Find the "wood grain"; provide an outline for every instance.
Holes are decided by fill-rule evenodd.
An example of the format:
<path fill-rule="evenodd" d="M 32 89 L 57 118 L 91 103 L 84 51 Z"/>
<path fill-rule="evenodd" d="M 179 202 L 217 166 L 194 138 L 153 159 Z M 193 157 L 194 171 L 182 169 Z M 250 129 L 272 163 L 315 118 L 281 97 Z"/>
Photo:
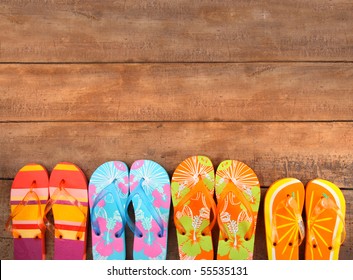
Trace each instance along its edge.
<path fill-rule="evenodd" d="M 263 260 L 267 259 L 265 229 L 263 213 L 263 204 L 264 198 L 267 188 L 262 188 L 262 192 L 255 240 L 254 255 L 254 259 L 259 260 Z M 10 194 L 10 190 L 12 182 L 11 180 L 0 180 L 0 224 L 4 224 L 10 211 L 9 202 Z M 170 220 L 168 232 L 168 242 L 167 259 L 174 260 L 179 259 L 176 237 L 176 230 L 173 221 L 173 209 L 171 209 L 170 216 Z M 10 232 L 4 231 L 0 231 L 0 244 L 1 248 L 6 248 L 6 250 L 0 250 L 0 259 L 4 260 L 9 259 L 13 259 L 13 242 Z M 353 225 L 353 190 L 343 190 L 343 193 L 346 199 L 346 225 L 347 229 L 351 228 Z M 353 233 L 349 230 L 347 230 L 347 235 L 345 242 L 341 247 L 340 255 L 340 259 L 345 260 L 343 259 L 353 260 Z M 132 253 L 133 235 L 128 229 L 126 232 L 127 259 L 132 259 Z M 47 259 L 53 259 L 53 237 L 51 234 L 47 234 L 46 238 Z M 215 253 L 217 251 L 218 231 L 217 225 L 213 231 L 213 241 Z M 90 236 L 88 237 L 87 252 L 87 259 L 92 259 L 92 250 Z M 304 243 L 300 248 L 300 254 L 302 260 L 304 257 Z"/>
<path fill-rule="evenodd" d="M 0 5 L 0 43 L 0 61 L 5 62 L 192 62 L 285 61 L 352 61 L 353 53 L 353 35 L 352 31 L 353 21 L 353 2 L 340 0 L 333 1 L 325 0 L 304 1 L 300 0 L 285 2 L 278 0 L 256 1 L 241 0 L 211 1 L 166 0 L 154 1 L 121 1 L 69 0 L 65 1 L 1 0 Z"/>
<path fill-rule="evenodd" d="M 254 259 L 267 259 L 263 213 L 263 200 L 267 187 L 278 178 L 295 177 L 305 183 L 314 178 L 320 177 L 334 182 L 343 190 L 347 205 L 346 224 L 348 237 L 341 248 L 340 259 L 353 259 L 353 46 L 353 1 L 333 0 L 292 1 L 264 0 L 215 1 L 159 0 L 154 1 L 34 0 L 0 0 L 0 224 L 4 225 L 10 211 L 9 200 L 12 180 L 21 167 L 30 162 L 42 163 L 49 171 L 60 161 L 71 161 L 81 167 L 88 178 L 99 165 L 110 160 L 123 160 L 130 166 L 137 159 L 153 159 L 166 168 L 170 176 L 178 164 L 187 157 L 198 154 L 209 156 L 216 167 L 224 159 L 236 159 L 244 162 L 254 169 L 263 187 L 255 245 Z M 13 259 L 12 235 L 2 228 L 0 232 L 0 259 Z M 175 228 L 171 218 L 169 228 L 168 259 L 178 259 Z M 47 255 L 50 260 L 53 255 L 53 235 L 47 234 Z M 132 258 L 132 233 L 127 231 L 127 260 Z M 93 259 L 90 240 L 87 249 L 88 259 Z M 213 237 L 216 248 L 217 227 Z M 301 258 L 304 258 L 304 246 L 301 246 Z"/>
<path fill-rule="evenodd" d="M 0 65 L 0 121 L 7 121 L 220 121 L 294 121 L 299 120 L 312 121 L 353 120 L 353 64 L 333 63 L 318 64 L 314 63 L 295 64 L 291 63 L 221 64 L 209 63 L 205 64 L 115 64 L 67 65 Z"/>
<path fill-rule="evenodd" d="M 190 156 L 199 154 L 209 156 L 216 167 L 224 159 L 236 159 L 246 163 L 256 171 L 262 185 L 268 186 L 277 179 L 290 176 L 295 177 L 305 182 L 318 177 L 333 181 L 342 188 L 352 188 L 353 176 L 353 152 L 351 143 L 353 143 L 353 122 L 333 122 L 335 123 L 307 122 L 282 123 L 278 122 L 249 122 L 241 123 L 225 122 L 221 123 L 213 122 L 152 122 L 94 123 L 89 122 L 77 123 L 67 122 L 61 123 L 49 122 L 35 123 L 0 123 L 0 144 L 2 156 L 0 158 L 0 178 L 13 178 L 19 169 L 29 162 L 39 162 L 50 170 L 58 161 L 71 161 L 79 165 L 89 177 L 100 164 L 109 160 L 123 160 L 130 166 L 136 159 L 151 159 L 163 165 L 171 175 L 180 162 Z"/>

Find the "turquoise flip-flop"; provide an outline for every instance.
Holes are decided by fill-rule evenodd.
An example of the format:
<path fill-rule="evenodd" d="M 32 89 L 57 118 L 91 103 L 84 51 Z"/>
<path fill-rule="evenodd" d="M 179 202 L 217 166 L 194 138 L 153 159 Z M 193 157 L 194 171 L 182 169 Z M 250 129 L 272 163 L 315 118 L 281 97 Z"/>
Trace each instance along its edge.
<path fill-rule="evenodd" d="M 130 193 L 126 208 L 126 214 L 129 203 L 132 201 L 135 217 L 135 225 L 127 215 L 127 221 L 130 228 L 134 233 L 133 259 L 145 260 L 149 259 L 162 260 L 166 259 L 167 251 L 168 225 L 171 198 L 170 191 L 170 179 L 165 169 L 156 162 L 149 160 L 139 160 L 134 162 L 131 168 L 129 177 L 130 187 Z"/>
<path fill-rule="evenodd" d="M 111 161 L 103 164 L 96 169 L 92 175 L 89 184 L 89 200 L 91 221 L 92 233 L 92 247 L 93 259 L 98 260 L 118 260 L 126 258 L 125 231 L 126 218 L 125 215 L 125 208 L 128 197 L 129 187 L 129 174 L 127 165 L 120 161 Z"/>

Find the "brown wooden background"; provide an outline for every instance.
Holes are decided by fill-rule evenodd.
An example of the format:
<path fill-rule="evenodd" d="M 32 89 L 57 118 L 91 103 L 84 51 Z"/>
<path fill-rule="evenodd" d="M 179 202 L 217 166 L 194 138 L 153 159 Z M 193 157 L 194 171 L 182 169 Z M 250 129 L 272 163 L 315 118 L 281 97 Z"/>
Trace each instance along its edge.
<path fill-rule="evenodd" d="M 342 189 L 347 201 L 347 238 L 341 249 L 340 259 L 353 259 L 353 1 L 333 0 L 256 1 L 252 0 L 222 1 L 203 0 L 104 1 L 88 0 L 0 0 L 0 224 L 4 225 L 9 213 L 9 196 L 12 180 L 19 169 L 29 162 L 41 163 L 50 171 L 58 161 L 71 161 L 80 166 L 89 178 L 96 167 L 109 160 L 123 160 L 129 165 L 137 159 L 151 159 L 163 165 L 171 175 L 178 164 L 187 157 L 200 154 L 210 156 L 216 167 L 223 159 L 236 159 L 244 162 L 255 170 L 263 187 L 263 198 L 267 187 L 277 179 L 287 176 L 296 177 L 305 183 L 317 177 L 333 181 Z M 254 259 L 267 259 L 262 208 L 261 204 L 255 247 Z M 13 259 L 12 235 L 1 227 L 0 234 L 0 259 Z M 171 219 L 168 252 L 168 259 L 178 259 L 175 230 Z M 53 236 L 47 235 L 48 259 L 53 255 Z M 131 259 L 132 237 L 129 233 L 127 243 L 127 257 Z M 92 257 L 89 245 L 88 258 Z"/>

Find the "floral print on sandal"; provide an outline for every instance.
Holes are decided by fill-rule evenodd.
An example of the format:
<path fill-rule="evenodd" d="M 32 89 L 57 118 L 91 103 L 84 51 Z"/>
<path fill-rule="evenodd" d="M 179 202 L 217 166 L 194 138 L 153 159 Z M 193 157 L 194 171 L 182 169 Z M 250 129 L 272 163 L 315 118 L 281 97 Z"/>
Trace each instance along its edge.
<path fill-rule="evenodd" d="M 241 162 L 233 160 L 224 160 L 218 167 L 216 174 L 216 186 L 218 222 L 220 230 L 217 257 L 220 260 L 243 260 L 252 259 L 253 255 L 257 215 L 260 202 L 260 187 L 258 178 L 252 169 L 245 164 Z"/>
<path fill-rule="evenodd" d="M 183 161 L 176 169 L 172 177 L 172 199 L 174 207 L 174 222 L 177 229 L 177 239 L 180 259 L 185 260 L 198 260 L 203 259 L 208 260 L 212 260 L 214 256 L 211 231 L 216 221 L 215 217 L 216 207 L 213 197 L 214 191 L 214 169 L 211 160 L 204 156 L 193 156 Z M 214 212 L 214 220 L 210 222 L 211 210 Z"/>
<path fill-rule="evenodd" d="M 129 176 L 128 169 L 125 163 L 120 161 L 111 161 L 103 164 L 96 169 L 92 175 L 89 184 L 89 197 L 92 233 L 92 247 L 93 259 L 98 260 L 118 260 L 126 258 L 125 239 L 125 205 L 128 197 L 129 185 Z"/>
<path fill-rule="evenodd" d="M 131 167 L 129 180 L 130 182 L 130 194 L 126 205 L 126 212 L 127 222 L 130 228 L 134 232 L 133 259 L 138 260 L 165 260 L 167 252 L 168 226 L 170 207 L 170 180 L 166 171 L 162 166 L 155 162 L 150 160 L 136 160 Z M 128 207 L 131 201 L 133 205 L 135 217 L 135 225 L 130 219 L 127 212 Z"/>

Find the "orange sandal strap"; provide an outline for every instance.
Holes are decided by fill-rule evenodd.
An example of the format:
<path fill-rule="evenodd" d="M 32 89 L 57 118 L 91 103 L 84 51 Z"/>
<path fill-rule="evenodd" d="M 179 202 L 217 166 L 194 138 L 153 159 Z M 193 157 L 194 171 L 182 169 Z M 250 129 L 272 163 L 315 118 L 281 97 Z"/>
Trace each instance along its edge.
<path fill-rule="evenodd" d="M 285 208 L 289 212 L 291 209 L 295 216 L 297 224 L 298 224 L 298 239 L 295 240 L 295 242 L 292 242 L 293 246 L 301 246 L 299 245 L 303 242 L 305 235 L 305 229 L 304 224 L 299 207 L 298 203 L 297 203 L 296 199 L 289 195 L 288 194 L 287 198 L 282 200 L 277 206 L 273 214 L 273 217 L 271 227 L 272 230 L 271 235 L 272 233 L 271 239 L 273 243 L 273 244 L 277 244 L 282 240 L 278 238 L 277 223 L 277 214 L 278 210 Z"/>
<path fill-rule="evenodd" d="M 177 212 L 182 211 L 183 206 L 194 196 L 199 193 L 204 194 L 207 202 L 210 203 L 212 212 L 213 212 L 213 218 L 209 226 L 204 230 L 202 234 L 209 234 L 214 226 L 216 222 L 217 213 L 216 206 L 215 202 L 209 190 L 206 186 L 202 180 L 201 176 L 199 176 L 199 180 L 190 190 L 179 202 L 175 207 L 174 210 L 174 221 L 177 231 L 182 234 L 186 231 L 185 229 L 179 220 L 176 215 Z"/>
<path fill-rule="evenodd" d="M 12 231 L 13 235 L 16 237 L 21 237 L 20 233 L 14 229 L 13 230 L 12 222 L 15 217 L 24 210 L 26 205 L 27 205 L 31 198 L 34 198 L 38 206 L 37 218 L 38 224 L 38 228 L 41 230 L 42 234 L 45 230 L 45 224 L 42 216 L 41 209 L 41 204 L 40 199 L 37 193 L 33 190 L 36 185 L 36 181 L 33 181 L 31 185 L 30 189 L 24 197 L 11 213 L 7 221 L 5 226 L 7 230 Z"/>
<path fill-rule="evenodd" d="M 245 240 L 250 240 L 252 237 L 254 233 L 255 229 L 255 216 L 253 211 L 249 202 L 246 198 L 243 193 L 236 184 L 234 184 L 232 180 L 229 180 L 229 181 L 225 187 L 222 191 L 219 198 L 217 208 L 218 217 L 217 218 L 218 224 L 221 231 L 222 236 L 226 239 L 228 239 L 229 238 L 227 232 L 225 228 L 225 224 L 221 221 L 220 215 L 221 211 L 219 210 L 224 207 L 225 199 L 227 196 L 233 193 L 245 207 L 251 220 L 250 226 L 244 237 Z"/>
<path fill-rule="evenodd" d="M 313 230 L 313 226 L 318 217 L 325 211 L 333 211 L 341 221 L 343 225 L 343 229 L 340 240 L 339 241 L 337 237 L 335 240 L 332 240 L 332 245 L 333 247 L 340 246 L 345 241 L 346 235 L 346 231 L 344 215 L 335 202 L 335 201 L 328 197 L 321 197 L 321 198 L 317 203 L 314 208 L 312 212 L 313 214 L 309 219 L 308 225 L 309 229 L 308 231 L 309 233 L 309 237 L 308 239 L 311 246 L 313 246 L 317 245 L 315 234 Z"/>
<path fill-rule="evenodd" d="M 59 185 L 55 190 L 48 201 L 45 208 L 44 213 L 44 221 L 47 226 L 51 229 L 54 227 L 55 232 L 55 236 L 59 237 L 59 238 L 63 237 L 59 229 L 55 228 L 55 225 L 53 226 L 46 217 L 49 212 L 59 199 L 59 198 L 63 197 L 72 204 L 72 205 L 77 207 L 80 211 L 83 214 L 84 218 L 78 230 L 76 235 L 77 239 L 81 239 L 83 235 L 82 231 L 83 233 L 85 230 L 85 225 L 87 220 L 87 216 L 84 210 L 84 206 L 73 196 L 66 190 L 65 185 L 65 180 L 61 180 L 60 184 Z"/>

